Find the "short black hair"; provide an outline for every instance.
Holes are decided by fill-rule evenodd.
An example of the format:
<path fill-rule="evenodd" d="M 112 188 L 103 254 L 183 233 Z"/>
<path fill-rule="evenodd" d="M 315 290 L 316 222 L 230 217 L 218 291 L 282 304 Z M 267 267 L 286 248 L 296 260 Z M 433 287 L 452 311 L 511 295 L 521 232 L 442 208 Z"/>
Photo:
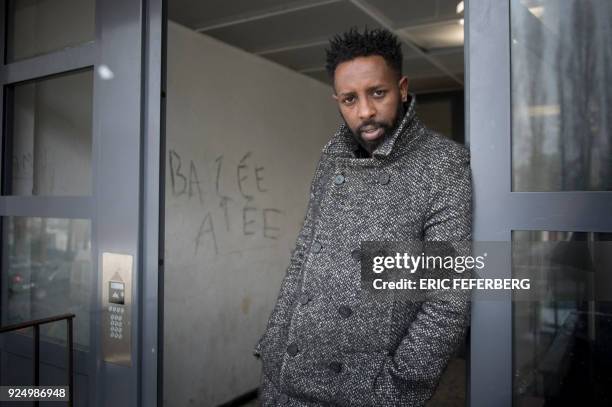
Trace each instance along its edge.
<path fill-rule="evenodd" d="M 389 66 L 401 76 L 402 68 L 402 52 L 400 43 L 397 37 L 389 31 L 385 29 L 370 29 L 366 26 L 361 34 L 356 27 L 352 27 L 347 31 L 341 34 L 336 35 L 329 40 L 329 48 L 326 49 L 326 69 L 331 79 L 333 80 L 336 68 L 339 64 L 362 56 L 379 55 L 383 57 Z"/>

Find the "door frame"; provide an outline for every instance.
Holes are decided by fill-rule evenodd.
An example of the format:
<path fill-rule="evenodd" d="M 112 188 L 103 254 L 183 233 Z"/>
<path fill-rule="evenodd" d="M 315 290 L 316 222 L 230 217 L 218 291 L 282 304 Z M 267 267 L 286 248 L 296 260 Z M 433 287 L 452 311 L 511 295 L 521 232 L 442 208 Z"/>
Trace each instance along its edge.
<path fill-rule="evenodd" d="M 144 0 L 143 12 L 145 20 L 143 34 L 144 41 L 143 52 L 144 73 L 143 78 L 143 164 L 142 257 L 144 266 L 142 274 L 142 315 L 139 341 L 142 343 L 140 392 L 141 398 L 139 405 L 152 406 L 163 406 L 163 300 L 165 223 L 165 165 L 166 143 L 165 131 L 166 85 L 167 0 Z"/>
<path fill-rule="evenodd" d="M 602 232 L 612 232 L 612 218 L 604 216 L 612 205 L 612 191 L 512 192 L 512 143 L 511 56 L 510 1 L 470 0 L 466 3 L 466 126 L 470 144 L 474 191 L 474 219 L 473 240 L 478 241 L 503 241 L 508 243 L 505 253 L 497 259 L 489 259 L 487 268 L 495 271 L 494 277 L 512 278 L 510 243 L 513 230 L 535 230 Z M 513 402 L 513 321 L 511 295 L 500 301 L 476 301 L 472 302 L 470 368 L 468 392 L 469 405 L 475 407 L 495 405 L 509 407 Z"/>
<path fill-rule="evenodd" d="M 90 196 L 0 196 L 0 216 L 23 216 L 89 219 L 91 226 L 92 295 L 90 305 L 90 335 L 89 354 L 75 352 L 75 370 L 88 374 L 87 399 L 90 406 L 132 405 L 161 405 L 161 358 L 159 350 L 163 331 L 158 321 L 161 316 L 161 279 L 163 264 L 163 186 L 164 128 L 163 121 L 165 78 L 165 0 L 95 0 L 95 41 L 6 64 L 4 60 L 0 62 L 0 107 L 4 113 L 5 89 L 7 85 L 87 68 L 93 69 L 92 165 L 92 191 Z M 131 336 L 132 364 L 129 368 L 104 362 L 101 351 L 102 325 L 102 252 L 126 253 L 133 256 L 133 302 Z M 4 350 L 12 344 L 16 351 L 29 349 L 22 335 L 14 334 L 0 339 L 0 347 Z M 7 0 L 0 0 L 0 55 L 5 55 L 5 44 Z M 41 361 L 54 361 L 54 354 L 64 354 L 66 350 L 57 345 L 51 346 L 41 341 Z M 102 78 L 98 70 L 103 64 L 115 74 L 111 80 Z M 0 136 L 4 144 L 4 126 L 1 127 Z M 2 272 L 2 283 L 6 285 L 6 273 Z M 3 296 L 2 305 L 8 300 Z"/>

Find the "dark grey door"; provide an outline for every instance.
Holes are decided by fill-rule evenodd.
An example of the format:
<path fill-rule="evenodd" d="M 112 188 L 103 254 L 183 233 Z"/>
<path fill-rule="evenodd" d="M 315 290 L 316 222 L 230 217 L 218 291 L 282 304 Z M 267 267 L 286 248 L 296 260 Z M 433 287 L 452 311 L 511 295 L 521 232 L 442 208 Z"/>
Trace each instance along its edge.
<path fill-rule="evenodd" d="M 498 277 L 515 277 L 522 267 L 531 267 L 533 277 L 551 288 L 549 294 L 532 301 L 513 302 L 510 295 L 499 301 L 477 301 L 472 305 L 470 406 L 499 406 L 595 404 L 609 401 L 609 367 L 610 353 L 609 340 L 611 315 L 608 301 L 612 289 L 609 276 L 612 193 L 612 135 L 609 84 L 612 54 L 607 43 L 611 29 L 612 6 L 606 1 L 507 1 L 469 0 L 467 28 L 468 132 L 471 147 L 475 197 L 475 240 L 507 242 L 503 255 L 491 261 Z M 574 289 L 582 287 L 582 296 L 572 296 L 555 289 L 560 285 Z M 521 257 L 516 252 L 519 243 L 527 250 Z M 559 253 L 560 247 L 571 247 L 572 252 Z"/>
<path fill-rule="evenodd" d="M 0 290 L 2 326 L 64 313 L 74 313 L 75 377 L 75 406 L 156 404 L 158 230 L 161 73 L 161 1 L 117 0 L 6 0 L 0 2 L 2 28 L 0 42 L 4 59 L 0 68 L 3 119 L 2 134 L 2 194 L 0 202 L 2 273 Z M 1 335 L 1 385 L 33 385 L 31 330 Z M 65 385 L 67 338 L 64 321 L 41 327 L 40 360 L 40 385 Z M 109 301 L 109 297 L 121 294 L 121 302 Z"/>

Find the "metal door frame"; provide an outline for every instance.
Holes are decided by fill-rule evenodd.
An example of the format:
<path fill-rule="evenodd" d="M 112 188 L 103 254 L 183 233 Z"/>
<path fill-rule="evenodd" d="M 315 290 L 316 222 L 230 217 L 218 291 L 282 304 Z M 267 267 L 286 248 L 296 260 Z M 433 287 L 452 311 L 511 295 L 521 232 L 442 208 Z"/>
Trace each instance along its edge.
<path fill-rule="evenodd" d="M 6 85 L 85 68 L 93 68 L 92 171 L 92 195 L 72 197 L 0 196 L 0 216 L 23 216 L 89 219 L 91 223 L 93 290 L 90 306 L 91 327 L 89 356 L 76 354 L 75 368 L 88 374 L 88 404 L 92 406 L 129 405 L 156 405 L 162 401 L 157 397 L 161 358 L 158 351 L 158 339 L 161 331 L 158 327 L 158 283 L 163 261 L 163 232 L 159 232 L 163 225 L 163 104 L 165 36 L 164 0 L 97 0 L 95 7 L 95 41 L 7 64 L 0 64 L 0 107 L 4 113 L 4 91 Z M 134 256 L 134 272 L 132 342 L 132 366 L 128 368 L 105 363 L 101 356 L 101 258 L 104 251 L 127 253 Z M 5 15 L 8 1 L 0 0 L 0 55 L 5 55 Z M 97 73 L 100 65 L 106 65 L 115 73 L 112 80 L 102 79 Z M 43 346 L 40 355 L 54 351 Z M 3 338 L 2 347 L 9 345 Z M 2 127 L 0 137 L 5 137 Z"/>
<path fill-rule="evenodd" d="M 144 40 L 143 53 L 144 72 L 143 77 L 143 175 L 142 244 L 142 256 L 144 267 L 140 284 L 142 293 L 142 315 L 139 341 L 142 345 L 142 350 L 140 369 L 140 406 L 163 406 L 163 293 L 165 203 L 165 141 L 166 64 L 167 24 L 167 0 L 144 0 L 143 12 L 145 20 L 143 35 Z"/>
<path fill-rule="evenodd" d="M 474 241 L 511 241 L 512 230 L 544 230 L 606 232 L 612 231 L 612 218 L 604 216 L 612 206 L 612 192 L 598 191 L 524 192 L 512 192 L 511 93 L 511 64 L 510 1 L 469 0 L 466 5 L 466 126 L 470 141 L 474 191 Z M 512 350 L 512 305 L 509 295 L 505 301 L 475 301 L 472 307 L 469 395 L 469 405 L 474 407 L 487 406 L 512 406 L 513 355 Z M 503 258 L 495 259 L 496 277 L 511 278 L 511 255 L 509 247 Z"/>

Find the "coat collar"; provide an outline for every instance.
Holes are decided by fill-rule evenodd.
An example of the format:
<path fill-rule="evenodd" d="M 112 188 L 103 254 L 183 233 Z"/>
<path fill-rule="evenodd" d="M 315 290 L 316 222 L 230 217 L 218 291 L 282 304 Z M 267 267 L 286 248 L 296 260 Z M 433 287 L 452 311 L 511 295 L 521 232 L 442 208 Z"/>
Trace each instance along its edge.
<path fill-rule="evenodd" d="M 416 98 L 414 94 L 409 94 L 410 100 L 404 103 L 405 113 L 400 123 L 394 132 L 385 139 L 372 153 L 372 158 L 383 158 L 389 156 L 394 149 L 394 145 L 398 144 L 398 139 L 406 139 L 410 137 L 407 133 L 411 123 L 415 117 L 415 112 Z M 342 123 L 330 141 L 323 147 L 323 152 L 325 153 L 354 157 L 354 153 L 360 146 L 345 123 Z"/>

